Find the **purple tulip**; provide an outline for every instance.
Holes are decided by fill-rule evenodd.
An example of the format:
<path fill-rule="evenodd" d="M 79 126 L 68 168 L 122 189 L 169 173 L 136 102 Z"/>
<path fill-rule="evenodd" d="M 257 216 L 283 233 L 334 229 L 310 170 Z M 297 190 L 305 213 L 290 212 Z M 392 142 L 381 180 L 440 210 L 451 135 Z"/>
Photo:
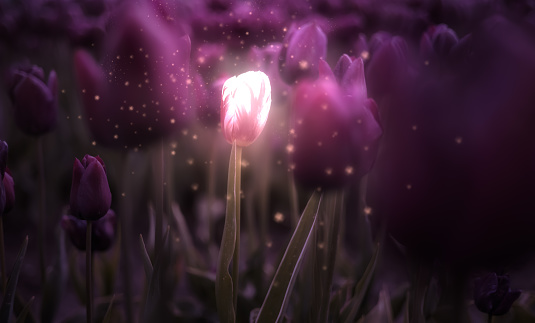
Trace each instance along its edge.
<path fill-rule="evenodd" d="M 290 27 L 283 43 L 283 47 L 280 53 L 280 71 L 282 79 L 289 84 L 293 84 L 297 81 L 305 78 L 314 79 L 318 77 L 318 63 L 320 59 L 325 59 L 327 54 L 327 37 L 321 28 L 315 22 L 311 22 L 297 28 L 295 24 Z"/>
<path fill-rule="evenodd" d="M 74 164 L 70 200 L 70 206 L 71 214 L 81 219 L 95 221 L 106 215 L 111 205 L 111 194 L 107 179 L 105 166 L 103 161 L 99 156 L 95 157 L 87 155 L 81 161 L 76 158 Z"/>
<path fill-rule="evenodd" d="M 105 216 L 94 222 L 92 228 L 92 244 L 91 246 L 93 251 L 106 251 L 111 247 L 115 239 L 117 229 L 116 220 L 116 215 L 113 210 L 109 209 Z M 61 225 L 69 237 L 74 246 L 81 251 L 86 251 L 86 244 L 87 222 L 71 215 L 64 215 L 61 220 Z"/>
<path fill-rule="evenodd" d="M 508 312 L 514 302 L 519 298 L 521 291 L 517 290 L 511 290 L 509 280 L 509 276 L 505 275 L 498 275 L 495 273 L 488 273 L 488 274 L 478 277 L 474 280 L 474 303 L 479 310 L 490 315 L 503 315 Z"/>
<path fill-rule="evenodd" d="M 442 61 L 448 62 L 447 61 L 452 50 L 459 41 L 455 32 L 443 24 L 432 26 L 422 36 L 420 42 L 420 55 L 424 64 L 433 65 Z"/>
<path fill-rule="evenodd" d="M 407 74 L 407 54 L 408 50 L 407 45 L 403 38 L 397 36 L 385 39 L 382 34 L 380 40 L 370 41 L 371 57 L 367 67 L 366 76 L 370 96 L 377 100 L 399 89 L 401 83 L 406 82 Z"/>
<path fill-rule="evenodd" d="M 191 112 L 187 104 L 188 96 L 187 92 L 190 48 L 191 44 L 188 36 L 183 34 L 178 26 L 151 12 L 152 8 L 142 5 L 128 6 L 111 32 L 104 47 L 104 59 L 101 67 L 86 51 L 75 52 L 75 69 L 82 94 L 86 117 L 92 134 L 98 142 L 106 146 L 134 148 L 168 136 L 187 125 Z"/>
<path fill-rule="evenodd" d="M 342 80 L 339 84 L 325 62 L 320 61 L 320 77 L 316 82 L 304 81 L 297 86 L 292 97 L 294 141 L 293 146 L 292 159 L 296 181 L 305 186 L 311 187 L 338 188 L 358 179 L 370 170 L 375 158 L 378 141 L 382 133 L 378 118 L 377 108 L 374 101 L 367 98 L 362 58 L 357 59 L 345 67 L 347 56 L 341 59 L 337 71 Z"/>
<path fill-rule="evenodd" d="M 57 123 L 58 107 L 58 82 L 56 74 L 52 69 L 49 75 L 48 80 L 45 84 L 45 76 L 43 70 L 36 66 L 31 66 L 33 67 L 16 69 L 11 72 L 9 83 L 9 92 L 13 107 L 15 121 L 19 128 L 24 132 L 31 135 L 41 135 L 54 129 Z"/>

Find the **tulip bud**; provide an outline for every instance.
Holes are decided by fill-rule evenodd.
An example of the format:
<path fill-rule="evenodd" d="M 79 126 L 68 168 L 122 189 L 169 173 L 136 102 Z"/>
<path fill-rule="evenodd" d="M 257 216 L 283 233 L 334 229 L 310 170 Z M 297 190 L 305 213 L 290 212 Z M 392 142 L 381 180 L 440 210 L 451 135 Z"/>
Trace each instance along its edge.
<path fill-rule="evenodd" d="M 370 96 L 377 100 L 377 99 L 394 91 L 407 79 L 407 45 L 403 38 L 395 36 L 390 39 L 381 39 L 380 44 L 370 45 L 376 47 L 373 51 L 369 63 L 366 76 L 368 88 L 370 92 Z"/>
<path fill-rule="evenodd" d="M 515 300 L 519 298 L 521 291 L 517 290 L 511 290 L 509 280 L 509 276 L 505 275 L 498 275 L 495 273 L 488 273 L 486 275 L 476 278 L 474 282 L 474 302 L 477 308 L 482 312 L 492 315 L 503 315 L 508 312 Z"/>
<path fill-rule="evenodd" d="M 292 84 L 301 79 L 306 78 L 314 79 L 318 77 L 318 62 L 320 58 L 326 59 L 327 49 L 327 37 L 321 28 L 315 23 L 311 22 L 297 28 L 293 25 L 286 35 L 279 58 L 281 63 L 280 70 L 282 79 L 288 84 Z"/>
<path fill-rule="evenodd" d="M 458 39 L 456 33 L 445 25 L 441 24 L 439 25 L 430 27 L 427 32 L 423 34 L 420 43 L 420 53 L 425 62 L 433 61 L 439 59 L 446 59 L 454 47 L 458 43 Z"/>
<path fill-rule="evenodd" d="M 188 35 L 182 35 L 177 26 L 154 13 L 150 13 L 151 8 L 140 5 L 131 5 L 124 10 L 120 20 L 111 31 L 103 49 L 105 54 L 102 64 L 97 63 L 89 53 L 80 50 L 74 54 L 75 67 L 90 131 L 98 143 L 115 148 L 132 148 L 141 146 L 171 135 L 186 125 L 192 115 L 188 105 L 188 94 L 187 89 L 190 51 L 191 43 Z"/>
<path fill-rule="evenodd" d="M 224 136 L 229 143 L 236 141 L 238 146 L 247 146 L 254 142 L 261 132 L 266 124 L 271 104 L 271 88 L 269 79 L 265 73 L 258 71 L 250 71 L 230 78 L 223 84 L 221 106 L 221 125 Z"/>
<path fill-rule="evenodd" d="M 73 170 L 72 184 L 70 198 L 70 206 L 72 215 L 84 220 L 90 220 L 94 221 L 99 219 L 107 213 L 111 205 L 111 194 L 106 175 L 105 165 L 100 157 L 94 157 L 87 154 L 81 161 L 76 158 L 74 163 Z"/>
<path fill-rule="evenodd" d="M 15 203 L 14 181 L 10 170 L 6 166 L 6 169 L 3 180 L 3 183 L 5 191 L 5 197 L 6 199 L 3 214 L 8 213 L 13 207 Z"/>
<path fill-rule="evenodd" d="M 91 246 L 93 251 L 105 251 L 109 249 L 114 242 L 117 229 L 116 222 L 116 216 L 113 210 L 109 209 L 105 216 L 94 222 L 92 228 L 92 244 Z M 87 221 L 82 220 L 70 215 L 64 215 L 61 221 L 61 225 L 69 237 L 74 246 L 81 251 L 86 251 L 86 245 Z"/>
<path fill-rule="evenodd" d="M 46 83 L 43 70 L 35 65 L 29 68 L 23 68 L 12 71 L 9 81 L 9 92 L 13 107 L 15 121 L 18 127 L 24 132 L 31 135 L 41 135 L 54 129 L 57 123 L 57 118 L 58 102 L 57 91 L 58 83 L 56 73 L 52 70 Z"/>
<path fill-rule="evenodd" d="M 342 187 L 352 180 L 356 180 L 369 171 L 375 159 L 376 147 L 382 131 L 377 119 L 375 103 L 367 98 L 364 92 L 349 92 L 350 88 L 343 88 L 332 79 L 319 79 L 315 82 L 306 81 L 298 85 L 294 92 L 292 100 L 294 131 L 295 136 L 292 158 L 295 177 L 297 182 L 307 187 L 338 188 Z"/>

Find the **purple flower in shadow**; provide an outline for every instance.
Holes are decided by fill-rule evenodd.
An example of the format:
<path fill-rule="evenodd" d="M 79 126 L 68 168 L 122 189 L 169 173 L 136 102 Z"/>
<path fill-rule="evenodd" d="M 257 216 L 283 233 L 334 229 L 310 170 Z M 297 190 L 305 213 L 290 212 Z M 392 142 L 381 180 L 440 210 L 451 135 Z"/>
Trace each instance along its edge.
<path fill-rule="evenodd" d="M 93 223 L 92 232 L 92 251 L 106 251 L 111 247 L 115 239 L 117 228 L 116 221 L 116 215 L 113 210 L 109 209 L 106 215 Z M 87 222 L 71 215 L 64 215 L 61 220 L 61 225 L 67 234 L 74 246 L 81 251 L 86 251 L 86 244 Z"/>
<path fill-rule="evenodd" d="M 503 315 L 507 313 L 515 301 L 519 298 L 521 291 L 519 290 L 511 290 L 510 285 L 509 276 L 505 275 L 498 275 L 495 273 L 488 273 L 488 274 L 478 277 L 474 281 L 474 303 L 479 310 L 490 315 Z"/>
<path fill-rule="evenodd" d="M 71 214 L 81 219 L 95 221 L 106 215 L 111 205 L 111 194 L 108 182 L 104 163 L 99 156 L 95 157 L 87 155 L 81 161 L 76 158 L 74 164 L 70 200 L 70 208 Z"/>

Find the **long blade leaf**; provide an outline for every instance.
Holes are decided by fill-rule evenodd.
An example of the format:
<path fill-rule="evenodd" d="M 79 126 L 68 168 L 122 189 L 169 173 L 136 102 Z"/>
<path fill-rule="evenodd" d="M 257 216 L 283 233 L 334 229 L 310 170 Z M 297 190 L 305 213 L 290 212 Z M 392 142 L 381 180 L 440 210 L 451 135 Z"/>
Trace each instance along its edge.
<path fill-rule="evenodd" d="M 344 322 L 349 323 L 354 322 L 359 309 L 360 309 L 361 305 L 371 281 L 375 270 L 380 249 L 380 245 L 378 245 L 363 275 L 355 287 L 355 291 L 354 296 L 350 304 L 351 304 L 350 310 Z"/>
<path fill-rule="evenodd" d="M 22 264 L 27 249 L 28 243 L 28 237 L 27 235 L 20 249 L 11 273 L 9 277 L 6 290 L 2 304 L 0 308 L 0 322 L 9 322 L 12 313 L 14 301 L 15 293 Z"/>
<path fill-rule="evenodd" d="M 284 310 L 289 298 L 290 293 L 298 271 L 299 265 L 303 257 L 308 242 L 312 234 L 321 200 L 321 196 L 318 192 L 314 192 L 307 204 L 305 208 L 276 273 L 257 318 L 257 323 L 270 322 L 270 323 L 279 321 L 283 315 Z"/>

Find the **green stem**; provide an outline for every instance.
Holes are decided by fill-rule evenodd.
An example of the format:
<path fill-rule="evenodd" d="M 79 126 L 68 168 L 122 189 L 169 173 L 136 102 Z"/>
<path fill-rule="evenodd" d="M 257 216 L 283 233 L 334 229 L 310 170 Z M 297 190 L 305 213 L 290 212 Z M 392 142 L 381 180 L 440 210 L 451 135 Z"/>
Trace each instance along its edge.
<path fill-rule="evenodd" d="M 236 145 L 235 154 L 234 158 L 236 162 L 235 165 L 234 190 L 235 208 L 236 234 L 235 245 L 233 257 L 232 273 L 233 289 L 233 298 L 234 310 L 236 314 L 237 305 L 238 289 L 239 267 L 240 245 L 240 211 L 241 189 L 241 165 L 242 147 Z"/>
<path fill-rule="evenodd" d="M 293 172 L 292 171 L 289 175 L 289 187 L 290 193 L 291 215 L 291 228 L 293 232 L 297 226 L 297 224 L 299 221 L 299 208 L 298 197 L 295 180 Z"/>
<path fill-rule="evenodd" d="M 92 323 L 93 305 L 93 297 L 92 274 L 92 227 L 93 221 L 87 219 L 86 243 L 86 294 L 87 298 L 86 307 L 86 311 L 87 323 Z"/>
<path fill-rule="evenodd" d="M 159 254 L 162 247 L 163 210 L 164 206 L 164 191 L 163 187 L 164 183 L 164 145 L 163 140 L 160 143 L 160 147 L 154 152 L 153 157 L 153 167 L 154 189 L 154 197 L 155 217 L 156 215 L 155 224 L 155 234 L 154 255 L 153 262 L 156 260 Z"/>
<path fill-rule="evenodd" d="M 39 257 L 40 271 L 42 286 L 46 286 L 46 276 L 45 253 L 45 213 L 46 203 L 45 205 L 46 197 L 44 161 L 44 146 L 42 137 L 38 137 L 37 142 L 37 158 L 39 177 L 39 210 L 38 229 L 39 251 Z"/>
<path fill-rule="evenodd" d="M 488 316 L 488 323 L 492 323 L 493 318 L 492 320 L 493 317 L 492 314 L 489 313 Z"/>
<path fill-rule="evenodd" d="M 123 282 L 125 303 L 126 321 L 129 322 L 134 322 L 134 316 L 131 281 L 132 282 L 130 245 L 132 228 L 132 216 L 133 212 L 132 207 L 135 200 L 134 196 L 132 171 L 134 170 L 134 163 L 135 152 L 131 151 L 124 155 L 122 161 L 126 160 L 126 166 L 123 173 L 122 184 L 123 191 L 125 194 L 120 201 L 120 238 L 121 246 L 120 250 L 121 254 L 121 270 Z"/>
<path fill-rule="evenodd" d="M 4 235 L 3 222 L 3 218 L 0 214 L 0 259 L 1 271 L 2 287 L 2 291 L 5 293 L 6 288 L 7 284 L 6 265 L 5 260 L 5 256 Z"/>

